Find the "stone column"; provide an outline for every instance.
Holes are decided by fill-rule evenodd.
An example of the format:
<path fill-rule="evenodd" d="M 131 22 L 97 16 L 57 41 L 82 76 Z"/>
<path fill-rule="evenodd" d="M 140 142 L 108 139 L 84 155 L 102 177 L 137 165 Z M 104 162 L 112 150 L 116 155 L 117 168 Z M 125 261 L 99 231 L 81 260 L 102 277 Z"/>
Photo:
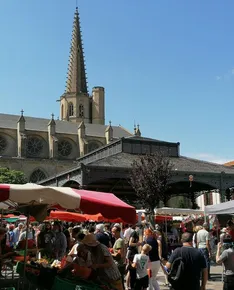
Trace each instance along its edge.
<path fill-rule="evenodd" d="M 84 121 L 82 121 L 79 126 L 78 129 L 78 134 L 79 146 L 80 156 L 84 156 L 86 152 L 87 143 L 85 139 L 86 135 L 85 130 L 85 126 Z"/>
<path fill-rule="evenodd" d="M 56 158 L 57 156 L 58 150 L 58 140 L 56 136 L 56 124 L 54 118 L 54 114 L 52 114 L 51 119 L 48 124 L 48 134 L 49 152 L 49 158 Z"/>

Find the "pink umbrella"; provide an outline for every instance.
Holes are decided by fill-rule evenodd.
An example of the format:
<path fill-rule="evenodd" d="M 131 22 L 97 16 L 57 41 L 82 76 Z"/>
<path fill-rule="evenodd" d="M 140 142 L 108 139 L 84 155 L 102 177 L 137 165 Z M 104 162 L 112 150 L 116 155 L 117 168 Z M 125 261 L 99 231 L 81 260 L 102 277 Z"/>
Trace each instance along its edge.
<path fill-rule="evenodd" d="M 6 184 L 0 184 L 0 202 L 4 202 L 9 201 L 17 203 L 18 206 L 22 206 L 33 207 L 34 209 L 30 211 L 31 216 L 35 216 L 34 212 L 36 207 L 41 210 L 43 208 L 54 208 L 61 209 L 78 210 L 88 214 L 96 214 L 101 213 L 106 219 L 112 219 L 121 218 L 124 222 L 134 224 L 136 220 L 136 215 L 135 208 L 118 199 L 114 194 L 101 192 L 74 189 L 66 187 L 48 187 L 29 183 L 24 185 Z M 44 211 L 40 218 L 45 218 L 48 212 Z"/>

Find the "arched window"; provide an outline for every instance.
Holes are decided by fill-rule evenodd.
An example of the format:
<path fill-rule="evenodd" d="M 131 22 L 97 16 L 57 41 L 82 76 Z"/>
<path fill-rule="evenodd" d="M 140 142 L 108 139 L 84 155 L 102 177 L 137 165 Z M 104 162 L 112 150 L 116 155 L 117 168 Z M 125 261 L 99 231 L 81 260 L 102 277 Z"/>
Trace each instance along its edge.
<path fill-rule="evenodd" d="M 26 146 L 27 156 L 30 157 L 37 157 L 42 153 L 43 149 L 43 143 L 41 138 L 34 136 L 29 136 L 27 139 L 27 148 Z"/>
<path fill-rule="evenodd" d="M 74 110 L 73 103 L 69 103 L 69 109 L 68 107 L 69 116 L 73 116 L 74 114 Z"/>
<path fill-rule="evenodd" d="M 58 152 L 60 156 L 65 157 L 69 156 L 72 152 L 72 145 L 69 141 L 65 140 L 62 140 L 58 142 Z"/>
<path fill-rule="evenodd" d="M 7 142 L 5 138 L 6 137 L 0 136 L 0 153 L 2 153 L 6 150 L 7 146 Z"/>
<path fill-rule="evenodd" d="M 84 117 L 84 107 L 81 103 L 79 106 L 79 117 L 82 118 Z"/>
<path fill-rule="evenodd" d="M 38 183 L 38 182 L 47 178 L 46 174 L 42 171 L 42 170 L 38 169 L 34 171 L 31 175 L 29 179 L 30 182 L 33 183 Z"/>

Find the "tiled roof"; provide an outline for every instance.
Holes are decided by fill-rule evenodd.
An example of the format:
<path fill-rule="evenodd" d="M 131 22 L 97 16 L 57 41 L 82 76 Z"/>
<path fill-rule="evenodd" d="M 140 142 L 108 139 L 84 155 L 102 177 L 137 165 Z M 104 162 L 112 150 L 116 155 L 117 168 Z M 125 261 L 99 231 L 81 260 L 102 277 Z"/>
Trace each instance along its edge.
<path fill-rule="evenodd" d="M 187 157 L 181 156 L 179 157 L 170 157 L 171 161 L 174 165 L 174 170 L 182 171 L 187 172 L 194 172 L 219 173 L 223 172 L 227 173 L 234 174 L 234 168 L 229 168 L 226 166 L 218 164 L 200 160 L 189 158 Z M 139 155 L 130 154 L 126 153 L 118 153 L 118 154 L 90 163 L 89 166 L 100 166 L 122 168 L 131 168 L 133 161 L 137 159 Z"/>
<path fill-rule="evenodd" d="M 38 118 L 34 117 L 29 117 L 25 116 L 25 124 L 26 130 L 41 131 L 48 132 L 48 127 L 49 119 Z M 56 120 L 56 132 L 66 134 L 77 134 L 79 123 L 74 123 L 66 121 Z M 17 122 L 20 116 L 18 115 L 0 114 L 0 128 L 15 129 L 17 128 Z M 105 131 L 108 126 L 104 125 L 94 124 L 85 124 L 86 130 L 86 136 L 105 137 Z M 113 130 L 113 137 L 116 138 L 128 137 L 131 136 L 131 133 L 127 131 L 127 130 L 120 126 L 112 126 Z"/>
<path fill-rule="evenodd" d="M 160 142 L 158 143 L 171 144 L 178 144 L 178 141 L 177 143 L 173 142 L 165 141 L 157 139 L 150 138 L 142 136 L 141 137 L 133 135 L 134 136 L 129 136 L 124 139 L 130 140 L 143 142 L 146 143 L 148 143 L 146 142 L 153 144 L 153 143 L 157 143 Z"/>

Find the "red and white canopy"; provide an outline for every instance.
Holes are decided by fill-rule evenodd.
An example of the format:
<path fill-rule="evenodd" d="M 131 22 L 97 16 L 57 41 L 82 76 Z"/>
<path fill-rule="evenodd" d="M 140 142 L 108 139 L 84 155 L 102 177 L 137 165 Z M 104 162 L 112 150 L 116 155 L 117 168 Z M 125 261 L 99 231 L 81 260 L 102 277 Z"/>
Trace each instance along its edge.
<path fill-rule="evenodd" d="M 105 218 L 112 219 L 119 218 L 128 223 L 135 223 L 136 217 L 135 208 L 125 203 L 116 197 L 114 194 L 101 192 L 74 189 L 66 187 L 47 187 L 29 183 L 24 185 L 6 184 L 0 184 L 0 202 L 14 202 L 20 205 L 25 205 L 29 204 L 36 205 L 48 205 L 48 207 L 55 207 L 59 209 L 79 210 L 88 214 L 96 214 L 101 213 Z"/>

